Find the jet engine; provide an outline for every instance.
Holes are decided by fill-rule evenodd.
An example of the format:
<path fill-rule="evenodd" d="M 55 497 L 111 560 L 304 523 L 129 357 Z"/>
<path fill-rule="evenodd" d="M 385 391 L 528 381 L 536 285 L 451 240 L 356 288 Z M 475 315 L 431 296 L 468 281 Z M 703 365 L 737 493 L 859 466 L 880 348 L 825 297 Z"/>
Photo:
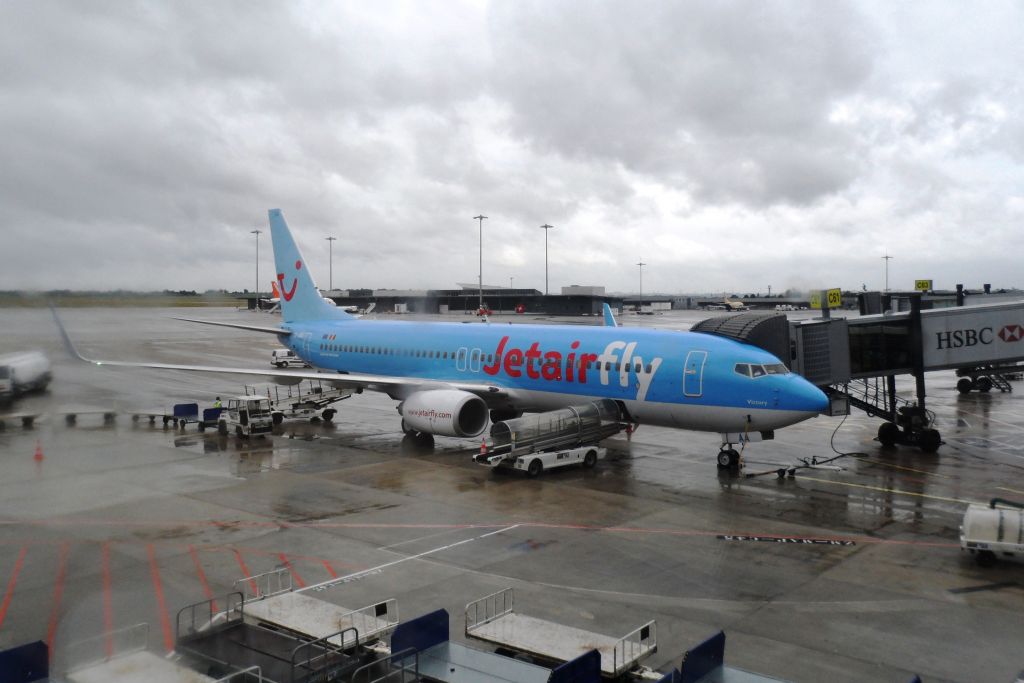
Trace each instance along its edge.
<path fill-rule="evenodd" d="M 439 435 L 462 437 L 475 437 L 484 431 L 488 423 L 488 409 L 484 400 L 474 394 L 464 391 L 452 389 L 422 390 L 412 394 L 398 407 L 406 429 Z"/>

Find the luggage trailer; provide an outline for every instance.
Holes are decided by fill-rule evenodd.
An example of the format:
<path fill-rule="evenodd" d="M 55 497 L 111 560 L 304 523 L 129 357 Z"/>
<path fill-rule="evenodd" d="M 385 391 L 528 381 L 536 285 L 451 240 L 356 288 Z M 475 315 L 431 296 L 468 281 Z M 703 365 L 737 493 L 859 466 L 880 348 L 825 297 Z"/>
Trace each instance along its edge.
<path fill-rule="evenodd" d="M 465 636 L 497 645 L 501 648 L 530 655 L 544 661 L 568 663 L 592 651 L 598 652 L 600 659 L 600 675 L 607 678 L 628 677 L 659 680 L 664 676 L 640 665 L 641 660 L 657 651 L 656 623 L 653 619 L 619 638 L 572 627 L 518 613 L 514 609 L 514 589 L 507 588 L 467 604 L 465 610 Z"/>
<path fill-rule="evenodd" d="M 263 681 L 270 683 L 310 683 L 334 680 L 351 680 L 357 670 L 373 664 L 388 649 L 380 640 L 398 625 L 397 601 L 391 599 L 355 610 L 317 599 L 291 589 L 291 576 L 286 567 L 278 570 L 239 580 L 236 585 L 249 585 L 251 598 L 239 589 L 218 600 L 211 599 L 187 606 L 178 612 L 176 624 L 176 651 L 184 658 L 192 660 L 214 675 L 224 675 L 246 668 L 259 667 Z M 217 611 L 218 602 L 224 611 Z"/>

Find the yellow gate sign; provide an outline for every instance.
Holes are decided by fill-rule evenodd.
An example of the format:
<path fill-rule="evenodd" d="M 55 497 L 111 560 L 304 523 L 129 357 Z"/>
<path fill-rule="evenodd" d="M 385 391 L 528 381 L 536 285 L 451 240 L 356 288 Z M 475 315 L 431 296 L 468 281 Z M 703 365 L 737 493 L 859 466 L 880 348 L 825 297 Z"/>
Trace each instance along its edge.
<path fill-rule="evenodd" d="M 840 287 L 826 290 L 816 290 L 811 292 L 809 303 L 811 309 L 822 309 L 823 301 L 828 309 L 840 308 L 842 304 L 842 293 Z"/>
<path fill-rule="evenodd" d="M 933 280 L 929 279 L 922 280 L 915 280 L 915 291 L 927 292 L 933 290 Z"/>

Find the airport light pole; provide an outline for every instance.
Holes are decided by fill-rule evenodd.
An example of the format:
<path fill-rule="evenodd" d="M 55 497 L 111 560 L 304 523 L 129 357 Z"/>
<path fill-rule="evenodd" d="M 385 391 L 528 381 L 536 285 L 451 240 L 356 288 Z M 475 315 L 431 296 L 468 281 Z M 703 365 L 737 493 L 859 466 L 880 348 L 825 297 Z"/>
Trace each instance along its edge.
<path fill-rule="evenodd" d="M 329 236 L 324 239 L 329 242 L 329 290 L 333 292 L 333 241 L 336 241 L 337 237 Z"/>
<path fill-rule="evenodd" d="M 638 265 L 640 270 L 639 289 L 639 298 L 638 311 L 642 311 L 642 268 L 647 264 L 642 261 L 642 256 L 640 260 L 636 265 Z"/>
<path fill-rule="evenodd" d="M 545 231 L 545 296 L 548 296 L 548 231 L 554 227 L 553 225 L 545 224 L 539 227 Z"/>
<path fill-rule="evenodd" d="M 482 284 L 482 221 L 489 218 L 481 214 L 473 218 L 479 221 L 479 273 L 478 277 L 479 295 L 479 303 L 478 312 L 483 311 Z"/>
<path fill-rule="evenodd" d="M 889 261 L 894 258 L 894 257 L 887 254 L 887 253 L 881 258 L 885 260 L 885 287 L 884 291 L 887 293 L 889 290 Z"/>
<path fill-rule="evenodd" d="M 513 289 L 513 286 L 514 276 L 510 276 L 510 289 Z"/>
<path fill-rule="evenodd" d="M 255 229 L 250 232 L 255 235 L 256 239 L 256 288 L 254 294 L 256 298 L 256 309 L 259 308 L 258 300 L 259 300 L 258 292 L 259 288 L 259 236 L 262 232 L 258 229 Z"/>

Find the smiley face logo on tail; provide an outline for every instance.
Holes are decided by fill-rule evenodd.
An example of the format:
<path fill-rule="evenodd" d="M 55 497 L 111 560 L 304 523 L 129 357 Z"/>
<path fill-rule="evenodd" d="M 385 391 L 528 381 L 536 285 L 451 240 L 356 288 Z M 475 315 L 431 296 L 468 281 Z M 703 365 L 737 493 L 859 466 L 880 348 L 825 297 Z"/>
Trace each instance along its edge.
<path fill-rule="evenodd" d="M 277 278 L 280 285 L 280 292 L 285 301 L 291 301 L 294 296 L 297 286 L 297 277 L 292 279 L 293 281 L 289 289 L 286 290 L 283 284 L 285 273 L 278 273 Z M 295 271 L 301 270 L 302 264 L 300 260 L 295 261 Z"/>

